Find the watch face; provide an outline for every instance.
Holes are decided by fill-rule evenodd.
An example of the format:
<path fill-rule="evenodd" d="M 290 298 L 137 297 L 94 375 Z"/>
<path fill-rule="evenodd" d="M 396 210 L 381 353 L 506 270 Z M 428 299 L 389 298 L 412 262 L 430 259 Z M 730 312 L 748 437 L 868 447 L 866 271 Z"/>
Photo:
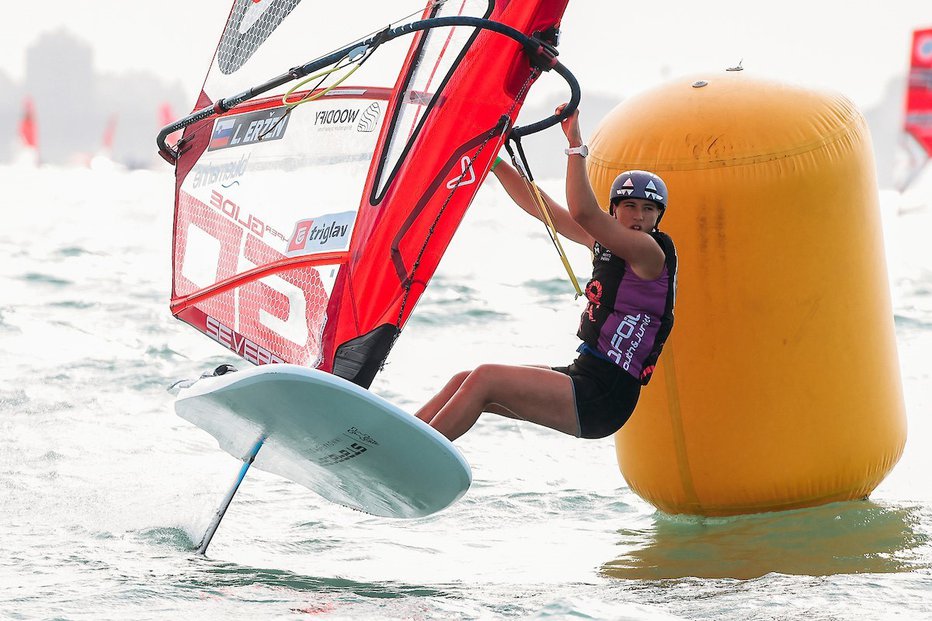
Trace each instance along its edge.
<path fill-rule="evenodd" d="M 584 157 L 588 156 L 589 151 L 587 145 L 582 145 L 579 149 L 579 153 Z"/>

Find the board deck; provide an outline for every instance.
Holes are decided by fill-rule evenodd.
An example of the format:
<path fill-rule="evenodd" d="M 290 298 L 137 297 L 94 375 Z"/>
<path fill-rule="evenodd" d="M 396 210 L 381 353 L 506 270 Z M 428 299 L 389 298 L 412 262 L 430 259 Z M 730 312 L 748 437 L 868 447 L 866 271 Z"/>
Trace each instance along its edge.
<path fill-rule="evenodd" d="M 451 442 L 428 425 L 367 390 L 333 375 L 296 365 L 274 363 L 202 379 L 181 390 L 175 403 L 176 413 L 214 436 L 222 449 L 241 460 L 247 460 L 258 438 L 266 438 L 252 466 L 302 484 L 329 500 L 379 517 L 414 518 L 429 515 L 450 506 L 466 492 L 472 480 L 469 465 Z"/>

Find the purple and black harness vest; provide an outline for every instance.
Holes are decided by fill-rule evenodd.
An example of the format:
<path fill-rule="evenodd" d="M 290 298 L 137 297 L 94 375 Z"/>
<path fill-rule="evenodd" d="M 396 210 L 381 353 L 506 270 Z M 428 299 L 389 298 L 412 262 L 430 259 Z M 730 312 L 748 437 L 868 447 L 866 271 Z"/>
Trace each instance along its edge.
<path fill-rule="evenodd" d="M 586 288 L 586 296 L 589 302 L 581 318 L 578 337 L 604 357 L 613 362 L 646 385 L 651 377 L 663 346 L 673 326 L 677 265 L 676 251 L 671 238 L 663 232 L 653 231 L 651 235 L 659 244 L 665 255 L 665 265 L 659 278 L 650 281 L 641 279 L 628 267 L 627 263 L 597 242 L 593 246 L 593 275 Z"/>

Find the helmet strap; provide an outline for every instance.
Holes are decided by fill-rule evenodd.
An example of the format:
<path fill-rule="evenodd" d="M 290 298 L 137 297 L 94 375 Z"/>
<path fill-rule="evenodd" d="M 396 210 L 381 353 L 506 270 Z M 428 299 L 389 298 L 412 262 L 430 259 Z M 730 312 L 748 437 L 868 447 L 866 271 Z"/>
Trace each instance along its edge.
<path fill-rule="evenodd" d="M 659 214 L 656 222 L 654 226 L 654 230 L 659 230 L 659 225 L 665 213 L 665 208 L 662 208 Z"/>

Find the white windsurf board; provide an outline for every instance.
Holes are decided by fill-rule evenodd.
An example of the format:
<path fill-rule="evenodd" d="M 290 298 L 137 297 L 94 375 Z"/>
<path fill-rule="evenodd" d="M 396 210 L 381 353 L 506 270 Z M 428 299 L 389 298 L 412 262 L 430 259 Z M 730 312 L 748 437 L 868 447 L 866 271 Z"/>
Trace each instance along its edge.
<path fill-rule="evenodd" d="M 331 374 L 295 365 L 274 363 L 213 377 L 205 377 L 180 391 L 175 404 L 177 414 L 213 435 L 222 449 L 241 460 L 247 460 L 259 437 L 266 438 L 252 466 L 297 482 L 329 500 L 377 516 L 404 518 L 422 517 L 444 509 L 462 497 L 472 481 L 469 465 L 451 442 L 427 424 L 367 390 Z"/>

